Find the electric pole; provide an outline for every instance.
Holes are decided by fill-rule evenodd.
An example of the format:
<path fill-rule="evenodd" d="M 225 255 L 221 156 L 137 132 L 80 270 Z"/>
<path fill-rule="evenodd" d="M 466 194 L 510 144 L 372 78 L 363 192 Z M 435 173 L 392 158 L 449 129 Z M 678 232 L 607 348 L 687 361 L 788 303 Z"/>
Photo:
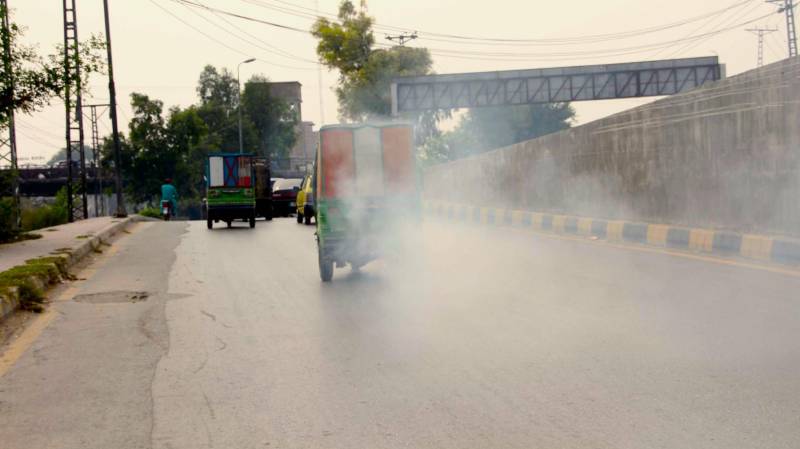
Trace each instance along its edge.
<path fill-rule="evenodd" d="M 107 65 L 109 80 L 109 94 L 110 100 L 109 113 L 112 124 L 112 134 L 114 150 L 114 154 L 115 182 L 117 209 L 114 215 L 118 218 L 126 217 L 127 213 L 125 207 L 122 189 L 121 172 L 121 146 L 119 137 L 117 113 L 116 93 L 114 77 L 110 26 L 108 0 L 103 0 L 106 37 L 107 57 Z"/>
<path fill-rule="evenodd" d="M 13 203 L 13 230 L 18 230 L 21 226 L 21 216 L 19 190 L 18 160 L 17 155 L 14 110 L 14 98 L 15 94 L 14 77 L 11 56 L 11 41 L 12 37 L 9 22 L 9 12 L 6 0 L 0 0 L 0 14 L 2 14 L 2 34 L 3 60 L 3 79 L 6 87 L 4 92 L 2 92 L 3 102 L 9 106 L 6 127 L 0 136 L 0 165 L 6 165 L 9 176 L 9 192 L 0 192 L 0 197 L 11 196 Z"/>
<path fill-rule="evenodd" d="M 386 35 L 386 39 L 393 42 L 397 42 L 401 47 L 405 45 L 405 43 L 414 40 L 418 38 L 418 34 L 416 31 L 412 33 L 402 33 L 398 35 Z"/>
<path fill-rule="evenodd" d="M 779 5 L 779 12 L 785 13 L 787 26 L 787 36 L 789 57 L 793 57 L 798 55 L 796 29 L 795 24 L 794 7 L 793 0 L 765 0 L 769 3 Z"/>
<path fill-rule="evenodd" d="M 757 67 L 763 67 L 764 39 L 764 35 L 777 31 L 777 28 L 762 28 L 753 28 L 745 30 L 757 35 L 758 39 L 757 62 Z"/>
<path fill-rule="evenodd" d="M 102 173 L 101 162 L 99 157 L 100 151 L 100 142 L 98 124 L 99 117 L 104 111 L 98 112 L 98 108 L 108 108 L 109 104 L 94 104 L 90 105 L 84 105 L 85 108 L 89 108 L 90 112 L 89 116 L 91 124 L 91 133 L 93 156 L 94 176 L 95 180 L 94 197 L 94 203 L 95 217 L 97 217 L 105 215 L 105 201 L 102 195 Z"/>
<path fill-rule="evenodd" d="M 66 114 L 66 131 L 67 191 L 68 213 L 68 221 L 72 222 L 78 219 L 88 218 L 88 212 L 86 194 L 86 177 L 82 102 L 82 85 L 76 9 L 75 4 L 77 0 L 63 0 L 64 26 L 64 61 L 65 93 L 64 98 Z M 73 162 L 73 153 L 77 149 L 79 158 L 76 174 Z"/>

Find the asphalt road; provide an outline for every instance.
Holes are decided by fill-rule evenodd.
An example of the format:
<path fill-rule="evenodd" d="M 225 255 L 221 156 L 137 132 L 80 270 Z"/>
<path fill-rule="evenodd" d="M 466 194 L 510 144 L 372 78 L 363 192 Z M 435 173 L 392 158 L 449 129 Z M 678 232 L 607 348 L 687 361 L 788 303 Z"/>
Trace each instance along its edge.
<path fill-rule="evenodd" d="M 367 265 L 359 274 L 338 269 L 332 284 L 319 282 L 313 228 L 283 219 L 247 228 L 205 230 L 205 223 L 145 223 L 120 240 L 51 305 L 51 322 L 0 379 L 0 444 L 4 449 L 171 448 L 800 448 L 800 275 L 509 230 L 479 230 L 429 223 L 414 231 L 424 239 L 411 254 Z"/>

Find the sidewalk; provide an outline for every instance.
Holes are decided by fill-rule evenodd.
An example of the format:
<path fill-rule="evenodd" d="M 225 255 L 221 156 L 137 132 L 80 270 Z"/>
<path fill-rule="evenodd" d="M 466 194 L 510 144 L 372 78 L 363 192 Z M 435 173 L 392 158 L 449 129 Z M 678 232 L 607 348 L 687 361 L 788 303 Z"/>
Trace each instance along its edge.
<path fill-rule="evenodd" d="M 107 217 L 94 218 L 34 231 L 42 235 L 41 239 L 25 241 L 0 245 L 0 273 L 15 267 L 11 282 L 11 289 L 4 289 L 0 294 L 0 320 L 18 308 L 20 304 L 20 287 L 32 281 L 37 289 L 45 290 L 55 279 L 49 275 L 47 269 L 31 272 L 29 266 L 22 267 L 28 260 L 51 256 L 58 252 L 62 261 L 60 265 L 61 269 L 67 270 L 115 234 L 123 230 L 130 223 L 141 218 L 136 215 L 122 219 Z M 53 271 L 58 267 L 49 262 L 44 263 L 51 266 Z"/>
<path fill-rule="evenodd" d="M 111 217 L 100 217 L 37 230 L 31 233 L 43 235 L 41 239 L 25 241 L 7 244 L 0 244 L 0 272 L 4 271 L 17 265 L 24 264 L 26 260 L 49 255 L 56 250 L 67 248 L 74 249 L 113 224 L 121 220 Z M 81 238 L 78 236 L 86 236 Z"/>

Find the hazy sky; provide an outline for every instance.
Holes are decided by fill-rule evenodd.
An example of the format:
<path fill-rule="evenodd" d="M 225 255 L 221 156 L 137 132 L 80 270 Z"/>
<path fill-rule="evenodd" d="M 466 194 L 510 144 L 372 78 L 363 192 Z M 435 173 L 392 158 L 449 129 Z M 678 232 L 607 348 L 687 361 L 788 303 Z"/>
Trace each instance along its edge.
<path fill-rule="evenodd" d="M 784 15 L 774 14 L 748 25 L 738 25 L 777 10 L 761 0 L 574 0 L 567 2 L 516 0 L 474 1 L 470 0 L 370 0 L 367 7 L 379 25 L 420 31 L 420 38 L 410 45 L 432 48 L 437 73 L 549 67 L 713 55 L 717 53 L 731 75 L 756 67 L 757 37 L 744 30 L 756 26 L 778 27 L 779 31 L 766 36 L 765 61 L 769 63 L 787 56 Z M 235 70 L 238 63 L 250 56 L 259 60 L 242 68 L 242 80 L 259 72 L 274 81 L 300 81 L 303 85 L 303 119 L 321 123 L 320 92 L 324 108 L 324 123 L 335 123 L 337 104 L 332 90 L 338 75 L 323 68 L 321 92 L 315 62 L 315 42 L 310 35 L 187 7 L 172 0 L 111 0 L 112 35 L 122 130 L 127 131 L 130 92 L 141 92 L 164 101 L 166 107 L 190 105 L 196 101 L 195 85 L 200 71 L 206 63 Z M 22 164 L 51 155 L 64 145 L 64 106 L 57 104 L 32 116 L 23 116 L 18 119 L 19 154 Z M 196 3 L 279 24 L 308 29 L 318 3 L 313 0 L 191 0 Z M 26 27 L 25 41 L 48 53 L 63 37 L 61 0 L 8 0 L 15 22 Z M 581 124 L 642 103 L 643 99 L 575 103 Z M 80 37 L 103 32 L 102 0 L 77 0 Z M 434 33 L 484 38 L 523 39 L 582 38 L 575 43 L 566 45 L 563 41 L 545 43 L 508 43 L 444 38 L 426 33 Z M 106 80 L 99 78 L 92 81 L 92 96 L 84 103 L 107 103 Z M 633 33 L 613 39 L 585 37 L 665 27 L 653 33 Z M 321 13 L 335 13 L 339 0 L 318 0 Z M 732 30 L 689 41 L 674 41 L 727 29 Z M 111 128 L 106 115 L 100 125 L 101 134 L 107 134 Z M 699 17 L 703 18 L 680 26 L 660 27 Z M 383 28 L 375 34 L 378 42 L 386 43 Z M 664 44 L 659 48 L 642 48 L 652 44 Z M 724 13 L 709 15 L 730 6 Z"/>

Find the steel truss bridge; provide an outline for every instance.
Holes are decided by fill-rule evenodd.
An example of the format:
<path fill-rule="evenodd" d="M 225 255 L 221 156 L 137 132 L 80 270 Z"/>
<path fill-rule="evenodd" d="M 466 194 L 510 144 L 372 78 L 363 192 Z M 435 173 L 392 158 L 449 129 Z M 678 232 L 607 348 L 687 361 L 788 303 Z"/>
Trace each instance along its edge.
<path fill-rule="evenodd" d="M 394 116 L 407 112 L 432 110 L 599 100 L 672 95 L 693 89 L 707 83 L 725 78 L 725 69 L 715 57 L 706 57 L 601 65 L 440 75 L 395 78 L 391 86 L 392 110 Z"/>

